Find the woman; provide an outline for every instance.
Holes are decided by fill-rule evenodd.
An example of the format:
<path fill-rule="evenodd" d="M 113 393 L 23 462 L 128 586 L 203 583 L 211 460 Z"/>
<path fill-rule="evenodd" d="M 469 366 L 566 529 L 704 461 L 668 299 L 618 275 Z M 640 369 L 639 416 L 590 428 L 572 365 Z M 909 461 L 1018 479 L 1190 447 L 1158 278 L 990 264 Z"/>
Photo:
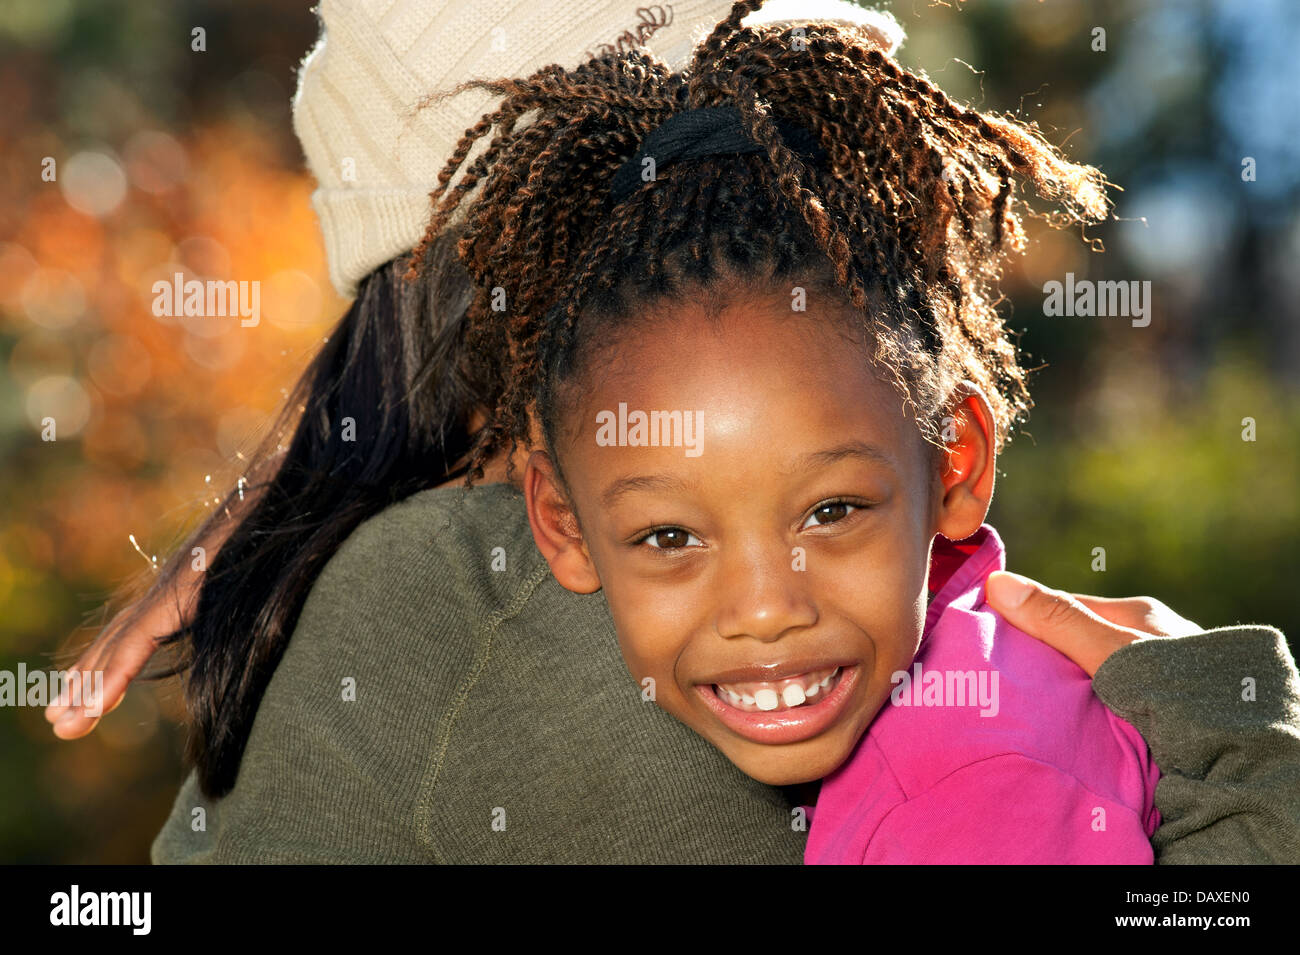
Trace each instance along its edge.
<path fill-rule="evenodd" d="M 219 553 L 205 577 L 187 635 L 189 700 L 196 727 L 189 755 L 198 767 L 154 849 L 158 861 L 799 861 L 803 833 L 785 794 L 748 780 L 699 740 L 630 692 L 600 594 L 578 599 L 553 585 L 533 548 L 504 453 L 490 459 L 475 489 L 454 488 L 469 452 L 486 440 L 481 410 L 494 407 L 503 386 L 495 358 L 463 347 L 464 280 L 451 261 L 453 234 L 436 243 L 422 284 L 402 287 L 393 262 L 368 276 L 354 305 L 289 404 L 307 406 L 283 460 L 267 459 L 233 529 L 211 521 L 195 538 Z M 1296 845 L 1254 844 L 1248 806 L 1265 815 L 1286 815 L 1285 785 L 1295 777 L 1294 735 L 1281 728 L 1296 689 L 1294 668 L 1276 631 L 1246 628 L 1191 637 L 1200 652 L 1238 654 L 1264 677 L 1250 780 L 1216 778 L 1218 750 L 1242 743 L 1227 717 L 1144 692 L 1142 677 L 1188 658 L 1153 640 L 1104 656 L 1145 631 L 1169 636 L 1194 630 L 1186 621 L 1152 626 L 1145 615 L 1173 614 L 1151 602 L 1088 603 L 1118 627 L 1073 602 L 1030 585 L 1019 610 L 994 591 L 989 597 L 1014 623 L 1035 632 L 1034 608 L 1047 602 L 1076 614 L 1071 658 L 1099 676 L 1098 694 L 1143 731 L 1166 775 L 1156 801 L 1167 821 L 1154 839 L 1160 861 L 1284 858 Z M 193 590 L 174 562 L 148 600 L 99 647 L 127 664 L 110 668 L 105 688 L 111 702 L 144 659 L 160 615 L 166 632 L 190 614 L 170 600 Z M 331 64 L 320 47 L 306 65 L 296 115 L 311 107 L 311 67 Z M 867 25 L 891 53 L 890 24 Z M 328 244 L 336 282 L 342 257 L 338 237 Z M 326 3 L 324 20 L 362 14 Z M 1180 675 L 1183 696 L 1211 688 Z M 88 731 L 71 716 L 60 735 Z M 351 417 L 356 442 L 339 427 Z M 368 34 L 331 28 L 330 37 Z M 327 235 L 338 220 L 322 213 Z"/>

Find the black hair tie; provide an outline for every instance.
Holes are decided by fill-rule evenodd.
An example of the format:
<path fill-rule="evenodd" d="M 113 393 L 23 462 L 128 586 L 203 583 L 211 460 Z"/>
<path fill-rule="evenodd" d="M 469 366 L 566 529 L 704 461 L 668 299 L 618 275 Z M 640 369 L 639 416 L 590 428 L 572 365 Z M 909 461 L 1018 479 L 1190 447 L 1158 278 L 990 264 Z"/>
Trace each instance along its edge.
<path fill-rule="evenodd" d="M 611 181 L 609 199 L 612 206 L 623 202 L 642 186 L 641 172 L 643 158 L 652 157 L 658 169 L 676 161 L 702 158 L 708 156 L 764 152 L 766 148 L 746 135 L 739 109 L 732 105 L 691 109 L 671 116 L 645 138 L 640 149 L 617 170 Z M 804 127 L 776 118 L 776 128 L 786 146 L 814 164 L 826 164 L 826 154 L 814 136 Z"/>

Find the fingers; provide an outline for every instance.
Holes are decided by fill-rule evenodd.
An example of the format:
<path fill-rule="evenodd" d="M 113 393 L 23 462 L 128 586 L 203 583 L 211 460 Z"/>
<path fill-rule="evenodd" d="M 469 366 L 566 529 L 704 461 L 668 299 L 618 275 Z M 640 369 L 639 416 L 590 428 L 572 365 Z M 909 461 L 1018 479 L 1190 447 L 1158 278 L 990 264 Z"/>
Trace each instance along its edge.
<path fill-rule="evenodd" d="M 1076 594 L 1075 599 L 1102 617 L 1120 626 L 1159 636 L 1176 637 L 1188 636 L 1202 631 L 1202 627 L 1178 614 L 1162 602 L 1149 597 L 1115 598 L 1105 598 Z"/>
<path fill-rule="evenodd" d="M 74 690 L 71 701 L 80 705 L 66 705 L 52 717 L 49 707 L 45 716 L 53 725 L 53 732 L 57 737 L 67 740 L 79 738 L 91 733 L 102 717 L 121 705 L 130 682 L 143 669 L 143 661 L 133 668 L 120 664 L 120 655 L 110 656 L 107 666 L 75 670 L 69 678 L 69 686 Z"/>
<path fill-rule="evenodd" d="M 68 681 L 63 693 L 45 709 L 45 717 L 52 725 L 54 734 L 61 739 L 70 740 L 85 736 L 93 730 L 101 718 L 121 704 L 130 683 L 144 668 L 157 649 L 156 638 L 171 622 L 170 615 L 151 611 L 126 628 L 114 625 L 124 618 L 115 618 L 83 653 L 69 670 Z"/>
<path fill-rule="evenodd" d="M 1092 676 L 1112 652 L 1142 637 L 1138 630 L 1113 623 L 1098 611 L 1064 592 L 1053 590 L 1022 576 L 1000 571 L 990 575 L 986 583 L 986 601 L 1013 626 L 1038 639 L 1062 653 Z"/>
<path fill-rule="evenodd" d="M 105 661 L 113 659 L 103 646 L 96 644 L 87 650 L 69 670 L 65 686 L 59 698 L 46 708 L 45 718 L 52 723 L 55 736 L 64 739 L 76 739 L 89 733 L 104 715 L 120 704 L 131 677 L 110 679 L 110 672 Z"/>
<path fill-rule="evenodd" d="M 105 637 L 101 635 L 96 641 L 86 648 L 71 666 L 58 668 L 69 675 L 68 682 L 62 689 L 59 696 L 46 707 L 44 715 L 48 722 L 55 723 L 73 707 L 73 703 L 79 701 L 79 697 L 73 697 L 74 680 L 80 680 L 81 673 L 92 673 L 101 668 L 99 662 L 104 653 L 106 644 Z"/>

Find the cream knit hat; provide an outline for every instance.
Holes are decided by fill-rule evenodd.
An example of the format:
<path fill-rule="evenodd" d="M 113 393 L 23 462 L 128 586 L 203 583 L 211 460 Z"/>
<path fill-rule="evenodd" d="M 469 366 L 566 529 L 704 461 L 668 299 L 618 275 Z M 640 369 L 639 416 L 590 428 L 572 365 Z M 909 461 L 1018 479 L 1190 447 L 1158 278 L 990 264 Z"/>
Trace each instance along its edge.
<path fill-rule="evenodd" d="M 569 68 L 602 51 L 645 45 L 672 67 L 684 67 L 693 48 L 731 9 L 731 0 L 684 0 L 639 7 L 636 0 L 319 0 L 320 40 L 301 62 L 292 122 L 318 186 L 311 198 L 322 228 L 331 281 L 341 297 L 352 298 L 360 279 L 381 264 L 415 247 L 423 236 L 431 213 L 428 196 L 442 167 L 466 129 L 492 106 L 492 95 L 473 90 L 423 110 L 416 108 L 425 97 L 469 79 L 527 75 L 552 62 Z M 891 56 L 903 39 L 902 30 L 890 15 L 862 9 L 844 0 L 772 0 L 744 23 L 835 20 L 857 24 Z"/>

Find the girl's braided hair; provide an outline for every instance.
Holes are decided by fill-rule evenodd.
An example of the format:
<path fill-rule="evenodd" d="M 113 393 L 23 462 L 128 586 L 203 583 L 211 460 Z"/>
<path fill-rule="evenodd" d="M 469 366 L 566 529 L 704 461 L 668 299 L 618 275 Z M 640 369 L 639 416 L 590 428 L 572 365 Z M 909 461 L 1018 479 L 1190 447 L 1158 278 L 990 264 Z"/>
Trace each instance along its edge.
<path fill-rule="evenodd" d="M 645 51 L 603 55 L 570 70 L 550 65 L 527 78 L 465 83 L 445 96 L 475 87 L 502 96 L 501 105 L 466 132 L 439 177 L 430 227 L 409 261 L 408 279 L 421 274 L 434 239 L 450 229 L 460 233 L 459 255 L 476 289 L 466 315 L 465 346 L 494 399 L 470 453 L 470 480 L 492 454 L 528 443 L 533 419 L 554 447 L 557 391 L 596 332 L 667 297 L 761 279 L 839 291 L 875 344 L 874 358 L 910 403 L 928 439 L 937 436 L 934 418 L 953 383 L 968 378 L 982 387 L 994 410 L 1000 441 L 1030 406 L 1023 368 L 997 310 L 997 283 L 1004 259 L 1026 245 L 1014 185 L 1018 176 L 1058 207 L 1050 220 L 1060 224 L 1102 218 L 1109 208 L 1104 177 L 1094 168 L 1069 162 L 1026 124 L 959 106 L 926 79 L 906 71 L 852 27 L 830 23 L 741 27 L 763 0 L 742 0 L 697 48 L 689 67 L 676 73 Z M 671 165 L 616 205 L 609 198 L 611 179 L 656 127 L 682 110 L 733 106 L 761 152 L 701 158 Z M 813 136 L 827 159 L 819 164 L 791 150 L 776 123 L 797 124 Z M 467 161 L 478 142 L 492 136 L 475 160 Z"/>

